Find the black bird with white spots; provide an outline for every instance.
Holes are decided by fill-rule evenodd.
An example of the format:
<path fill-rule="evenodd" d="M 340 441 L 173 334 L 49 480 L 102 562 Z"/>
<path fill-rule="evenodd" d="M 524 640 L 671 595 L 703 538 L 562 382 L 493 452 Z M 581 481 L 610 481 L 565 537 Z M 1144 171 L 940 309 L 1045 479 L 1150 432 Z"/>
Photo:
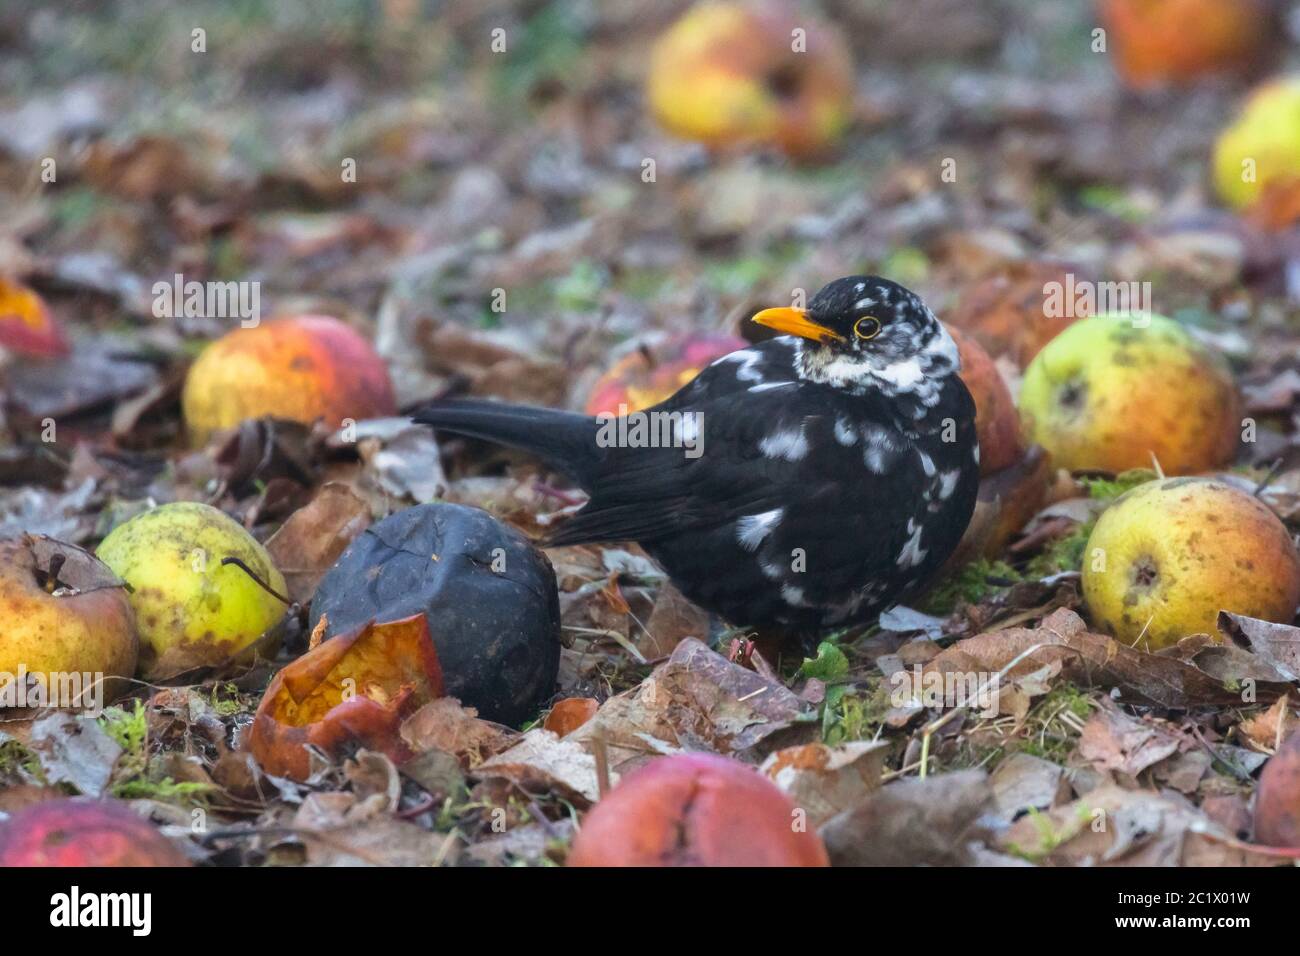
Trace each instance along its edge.
<path fill-rule="evenodd" d="M 573 413 L 486 401 L 447 400 L 423 408 L 414 419 L 444 430 L 524 449 L 565 474 L 591 495 L 587 504 L 544 543 L 554 545 L 630 540 L 639 542 L 687 597 L 735 625 L 771 627 L 805 635 L 870 620 L 927 584 L 961 539 L 975 506 L 979 459 L 973 399 L 960 379 L 957 347 L 935 316 L 913 292 L 887 279 L 859 275 L 832 281 L 803 308 L 766 309 L 753 320 L 785 334 L 723 357 L 646 415 L 679 413 L 674 428 L 690 431 L 697 453 L 686 455 L 682 447 L 603 447 L 600 420 Z"/>

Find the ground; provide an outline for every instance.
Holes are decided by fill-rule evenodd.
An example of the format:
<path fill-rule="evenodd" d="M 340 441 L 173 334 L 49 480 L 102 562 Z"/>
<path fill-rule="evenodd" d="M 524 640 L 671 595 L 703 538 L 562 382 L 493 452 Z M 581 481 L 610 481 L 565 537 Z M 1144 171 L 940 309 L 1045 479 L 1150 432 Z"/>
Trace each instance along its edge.
<path fill-rule="evenodd" d="M 274 674 L 314 646 L 306 611 L 322 574 L 366 524 L 423 501 L 474 505 L 534 537 L 582 500 L 560 477 L 519 456 L 386 420 L 347 428 L 263 423 L 224 441 L 194 444 L 180 413 L 185 371 L 206 343 L 237 328 L 243 315 L 160 305 L 157 282 L 234 282 L 256 292 L 259 315 L 330 314 L 358 329 L 383 359 L 402 412 L 434 397 L 466 394 L 582 410 L 601 372 L 640 349 L 653 360 L 680 333 L 755 334 L 746 317 L 841 275 L 877 272 L 915 289 L 945 321 L 1010 301 L 1012 334 L 1041 301 L 1045 275 L 1149 283 L 1150 302 L 1225 361 L 1255 430 L 1213 474 L 1261 501 L 1300 532 L 1300 230 L 1226 208 L 1213 189 L 1211 151 L 1252 84 L 1287 64 L 1261 59 L 1254 73 L 1138 92 L 1120 82 L 1112 54 L 1095 49 L 1096 12 L 1086 3 L 826 0 L 818 6 L 855 60 L 851 124 L 826 155 L 798 163 L 763 145 L 700 146 L 666 132 L 648 111 L 643 87 L 650 46 L 687 4 L 553 0 L 116 3 L 15 0 L 0 10 L 0 276 L 36 290 L 71 344 L 63 357 L 35 359 L 0 348 L 0 537 L 40 533 L 93 550 L 113 527 L 157 503 L 201 500 L 224 510 L 269 547 L 292 600 L 274 658 L 134 683 L 99 717 L 9 709 L 0 718 L 0 813 L 73 793 L 127 800 L 200 863 L 561 864 L 576 828 L 607 785 L 654 753 L 711 750 L 761 768 L 813 819 L 834 863 L 1251 864 L 1287 861 L 1295 851 L 1259 846 L 1251 816 L 1261 768 L 1294 727 L 1292 666 L 1250 619 L 1157 653 L 1111 640 L 1090 617 L 1079 586 L 1088 535 L 1101 510 L 1155 471 L 1065 473 L 1031 458 L 1038 504 L 992 545 L 967 551 L 924 596 L 871 626 L 824 634 L 815 655 L 729 628 L 686 603 L 634 544 L 549 549 L 559 591 L 563 646 L 556 685 L 528 721 L 501 727 L 439 695 L 403 716 L 404 757 L 354 744 L 297 781 L 266 774 L 248 754 L 254 715 Z M 1014 343 L 992 357 L 1014 396 L 1024 367 Z M 898 694 L 909 674 L 939 678 L 933 699 Z M 990 704 L 963 681 L 997 674 L 1003 694 Z"/>

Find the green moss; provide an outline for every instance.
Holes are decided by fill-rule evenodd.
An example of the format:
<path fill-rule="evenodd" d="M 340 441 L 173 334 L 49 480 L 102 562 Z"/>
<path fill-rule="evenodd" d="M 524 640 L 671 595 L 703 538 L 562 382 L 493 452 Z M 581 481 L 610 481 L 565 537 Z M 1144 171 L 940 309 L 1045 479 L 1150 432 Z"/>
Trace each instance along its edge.
<path fill-rule="evenodd" d="M 948 575 L 934 587 L 920 604 L 920 611 L 940 616 L 949 614 L 961 603 L 976 603 L 1005 588 L 1010 583 L 1017 583 L 1023 580 L 1023 575 L 1008 563 L 980 558 L 965 565 Z"/>
<path fill-rule="evenodd" d="M 800 673 L 805 677 L 817 679 L 827 683 L 843 680 L 849 672 L 849 662 L 843 651 L 833 643 L 825 641 L 818 646 L 816 658 L 805 659 L 800 666 Z"/>
<path fill-rule="evenodd" d="M 21 780 L 30 780 L 43 785 L 47 782 L 37 754 L 15 738 L 0 742 L 0 777 L 12 777 Z"/>
<path fill-rule="evenodd" d="M 147 713 L 142 702 L 136 699 L 130 712 L 118 707 L 106 708 L 99 719 L 100 726 L 123 750 L 114 773 L 109 793 L 122 799 L 146 798 L 187 804 L 197 802 L 212 788 L 209 784 L 197 782 L 179 782 L 157 772 L 148 752 L 148 726 Z"/>
<path fill-rule="evenodd" d="M 1126 470 L 1112 479 L 1087 477 L 1081 477 L 1079 480 L 1087 492 L 1089 497 L 1096 500 L 1112 500 L 1134 488 L 1158 478 L 1156 472 L 1143 468 Z"/>
<path fill-rule="evenodd" d="M 884 719 L 891 707 L 890 695 L 887 686 L 882 682 L 876 682 L 866 687 L 851 689 L 843 685 L 828 688 L 826 700 L 822 703 L 822 734 L 824 742 L 830 745 L 859 740 L 874 739 L 883 727 Z"/>

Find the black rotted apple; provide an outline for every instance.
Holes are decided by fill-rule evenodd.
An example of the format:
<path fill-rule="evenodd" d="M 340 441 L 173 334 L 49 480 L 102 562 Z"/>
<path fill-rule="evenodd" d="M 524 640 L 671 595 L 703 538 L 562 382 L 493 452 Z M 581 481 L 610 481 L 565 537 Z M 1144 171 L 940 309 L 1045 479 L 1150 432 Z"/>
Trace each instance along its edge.
<path fill-rule="evenodd" d="M 396 513 L 372 526 L 354 541 L 321 581 L 310 611 L 313 630 L 323 618 L 326 638 L 348 633 L 373 619 L 383 623 L 425 613 L 438 654 L 448 694 L 477 709 L 484 718 L 515 726 L 536 716 L 554 693 L 560 654 L 560 617 L 556 580 L 550 561 L 526 537 L 479 509 L 445 503 L 419 505 Z"/>

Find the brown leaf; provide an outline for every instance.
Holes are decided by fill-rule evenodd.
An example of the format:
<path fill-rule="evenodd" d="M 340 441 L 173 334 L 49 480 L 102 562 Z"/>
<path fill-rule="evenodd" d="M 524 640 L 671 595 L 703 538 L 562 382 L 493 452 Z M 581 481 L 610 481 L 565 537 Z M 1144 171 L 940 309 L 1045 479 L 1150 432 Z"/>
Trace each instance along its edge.
<path fill-rule="evenodd" d="M 661 586 L 652 612 L 646 623 L 645 631 L 638 635 L 636 645 L 647 660 L 653 660 L 669 655 L 686 638 L 707 639 L 709 626 L 708 614 L 683 596 L 675 587 L 666 582 Z"/>
<path fill-rule="evenodd" d="M 1030 810 L 1042 810 L 1052 807 L 1069 796 L 1069 786 L 1061 766 L 1048 760 L 1024 752 L 1011 754 L 999 764 L 990 779 L 998 814 L 1009 823 Z"/>
<path fill-rule="evenodd" d="M 818 743 L 785 748 L 768 756 L 760 769 L 794 800 L 795 804 L 806 812 L 808 825 L 817 827 L 838 813 L 858 805 L 868 793 L 879 788 L 884 762 L 891 746 L 885 742 L 853 741 L 833 747 Z"/>
<path fill-rule="evenodd" d="M 944 672 L 997 673 L 1022 654 L 1027 655 L 1008 672 L 1004 682 L 1029 674 L 1049 663 L 1058 662 L 1063 676 L 1083 686 L 1118 688 L 1127 700 L 1171 708 L 1241 704 L 1242 691 L 1226 683 L 1173 653 L 1148 653 L 1131 648 L 1107 636 L 1089 632 L 1079 615 L 1062 607 L 1043 620 L 1038 628 L 1017 628 L 983 633 L 954 644 L 926 667 Z M 1288 689 L 1284 683 L 1261 683 L 1254 687 L 1259 699 L 1271 700 Z"/>
<path fill-rule="evenodd" d="M 1218 619 L 1218 628 L 1223 635 L 1237 646 L 1249 649 L 1278 671 L 1288 682 L 1300 681 L 1300 636 L 1300 627 L 1274 623 L 1221 610 Z"/>
<path fill-rule="evenodd" d="M 510 747 L 518 738 L 516 732 L 507 727 L 479 718 L 475 709 L 463 706 L 456 698 L 444 697 L 429 702 L 414 713 L 401 725 L 400 735 L 414 754 L 432 750 L 440 750 L 455 755 L 466 768 L 474 767 L 489 757 Z"/>
<path fill-rule="evenodd" d="M 1138 719 L 1124 713 L 1116 707 L 1103 704 L 1086 722 L 1080 736 L 1078 748 L 1079 755 L 1103 769 L 1116 771 L 1134 777 L 1147 768 L 1177 752 L 1184 742 L 1184 738 L 1153 718 Z"/>
<path fill-rule="evenodd" d="M 1089 792 L 1082 798 L 1041 815 L 1022 818 L 998 836 L 998 845 L 1008 851 L 1045 865 L 1120 865 L 1124 866 L 1259 865 L 1271 862 L 1265 857 L 1251 853 L 1237 844 L 1225 842 L 1234 839 L 1181 796 L 1105 785 Z"/>
<path fill-rule="evenodd" d="M 813 709 L 782 684 L 729 661 L 692 637 L 679 643 L 673 654 L 636 688 L 606 701 L 595 717 L 565 739 L 588 742 L 600 735 L 610 749 L 611 765 L 618 768 L 634 758 L 684 749 L 710 751 L 742 757 L 751 753 L 762 757 L 775 735 L 791 727 Z M 809 722 L 803 725 L 815 734 L 815 723 Z"/>
<path fill-rule="evenodd" d="M 584 810 L 600 796 L 595 757 L 579 743 L 574 742 L 571 737 L 562 739 L 548 730 L 536 728 L 529 731 L 510 749 L 489 759 L 474 770 L 472 775 L 478 778 L 502 777 L 509 780 L 522 790 L 533 795 L 550 794 L 573 803 Z"/>
<path fill-rule="evenodd" d="M 974 862 L 972 845 L 988 838 L 979 818 L 993 809 L 993 791 L 982 771 L 965 770 L 922 779 L 910 778 L 891 783 L 872 793 L 857 806 L 832 818 L 819 831 L 826 845 L 833 866 L 887 866 L 964 865 Z"/>
<path fill-rule="evenodd" d="M 267 549 L 286 579 L 290 596 L 299 604 L 310 601 L 320 580 L 356 536 L 369 526 L 371 518 L 368 504 L 346 485 L 338 482 L 324 484 L 308 504 L 294 513 L 266 543 Z"/>
<path fill-rule="evenodd" d="M 1289 725 L 1294 724 L 1289 711 L 1289 696 L 1284 694 L 1267 710 L 1244 720 L 1239 725 L 1237 730 L 1259 749 L 1266 752 L 1273 752 L 1294 729 Z"/>

